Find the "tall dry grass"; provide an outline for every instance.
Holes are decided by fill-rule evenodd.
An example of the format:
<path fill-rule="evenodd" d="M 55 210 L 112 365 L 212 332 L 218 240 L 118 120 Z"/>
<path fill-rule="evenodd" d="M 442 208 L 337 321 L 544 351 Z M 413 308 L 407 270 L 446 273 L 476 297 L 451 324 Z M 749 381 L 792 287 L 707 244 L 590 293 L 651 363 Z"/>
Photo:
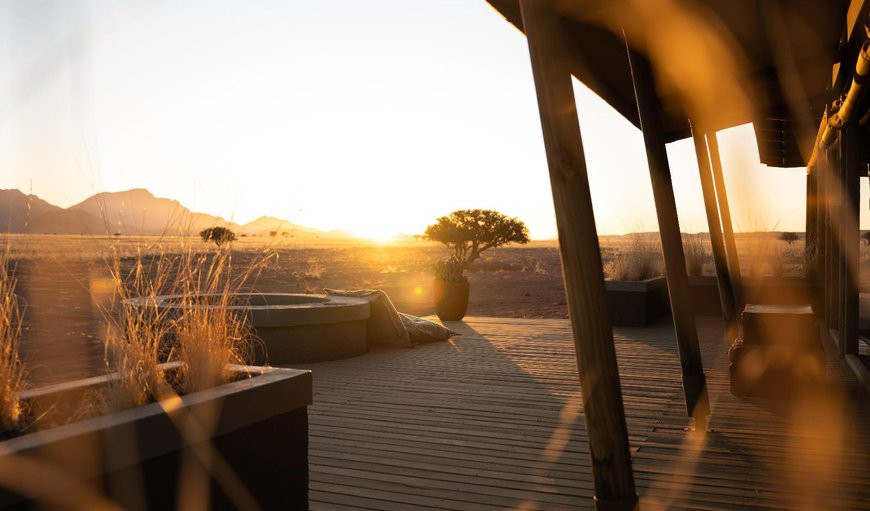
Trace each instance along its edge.
<path fill-rule="evenodd" d="M 237 293 L 250 289 L 251 283 L 271 260 L 274 253 L 266 252 L 240 271 L 235 271 L 232 262 L 232 251 L 226 248 L 201 252 L 189 245 L 180 250 L 162 254 L 139 255 L 127 270 L 124 258 L 116 257 L 111 263 L 115 294 L 112 306 L 106 309 L 106 319 L 109 326 L 105 341 L 107 369 L 119 375 L 105 400 L 114 409 L 135 406 L 158 399 L 174 391 L 193 392 L 225 383 L 230 377 L 229 364 L 246 364 L 250 362 L 254 340 L 248 316 L 232 307 L 239 304 Z M 160 362 L 178 362 L 178 369 L 167 375 L 160 371 Z M 177 295 L 172 308 L 157 306 L 163 295 Z"/>
<path fill-rule="evenodd" d="M 25 371 L 19 356 L 19 345 L 21 336 L 23 313 L 19 299 L 15 291 L 16 281 L 14 273 L 10 271 L 8 254 L 5 250 L 0 253 L 0 427 L 5 431 L 12 431 L 20 429 L 23 412 L 23 407 L 19 394 L 24 384 Z"/>
<path fill-rule="evenodd" d="M 183 275 L 179 280 L 180 303 L 183 311 L 174 322 L 175 336 L 178 348 L 178 359 L 181 363 L 182 371 L 181 375 L 182 387 L 185 392 L 193 392 L 224 383 L 229 379 L 229 364 L 245 364 L 250 362 L 253 339 L 252 329 L 246 315 L 232 308 L 238 304 L 237 292 L 242 289 L 253 272 L 258 272 L 260 267 L 256 264 L 245 269 L 238 275 L 233 274 L 231 250 L 220 250 L 215 254 L 187 254 L 182 269 Z"/>
<path fill-rule="evenodd" d="M 612 280 L 640 281 L 652 278 L 661 275 L 661 251 L 657 245 L 640 234 L 629 234 L 630 240 L 616 252 L 610 260 L 605 262 L 604 267 L 605 276 Z"/>
<path fill-rule="evenodd" d="M 157 307 L 157 297 L 168 292 L 174 268 L 178 258 L 165 254 L 155 258 L 146 258 L 139 252 L 130 269 L 125 271 L 122 267 L 121 258 L 117 255 L 111 260 L 111 274 L 115 295 L 106 314 L 107 330 L 104 340 L 105 358 L 108 371 L 118 374 L 118 379 L 111 379 L 105 396 L 106 404 L 110 410 L 126 409 L 161 399 L 169 390 L 159 365 L 167 357 L 165 341 L 172 330 L 168 310 Z"/>
<path fill-rule="evenodd" d="M 707 248 L 707 245 L 702 234 L 683 234 L 683 246 L 688 276 L 702 276 L 704 267 L 710 257 L 710 252 Z"/>

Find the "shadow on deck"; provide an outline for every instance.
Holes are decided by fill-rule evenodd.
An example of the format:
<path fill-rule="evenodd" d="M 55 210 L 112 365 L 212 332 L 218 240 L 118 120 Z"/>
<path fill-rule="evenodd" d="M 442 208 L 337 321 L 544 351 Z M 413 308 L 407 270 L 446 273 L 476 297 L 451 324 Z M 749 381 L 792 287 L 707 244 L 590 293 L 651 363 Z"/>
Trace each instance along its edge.
<path fill-rule="evenodd" d="M 592 479 L 569 321 L 469 318 L 450 327 L 463 333 L 453 344 L 441 343 L 412 348 L 377 350 L 357 358 L 314 365 L 314 404 L 310 409 L 311 509 L 454 509 L 459 510 L 592 508 Z M 670 323 L 642 329 L 617 328 L 615 333 L 636 481 L 643 510 L 682 508 L 713 509 L 870 509 L 870 459 L 865 442 L 870 432 L 869 402 L 849 371 L 833 356 L 828 372 L 837 389 L 821 399 L 791 403 L 731 397 L 728 391 L 727 350 L 721 339 L 721 321 L 709 317 L 699 323 L 713 411 L 708 435 L 688 433 L 680 383 L 679 362 Z"/>

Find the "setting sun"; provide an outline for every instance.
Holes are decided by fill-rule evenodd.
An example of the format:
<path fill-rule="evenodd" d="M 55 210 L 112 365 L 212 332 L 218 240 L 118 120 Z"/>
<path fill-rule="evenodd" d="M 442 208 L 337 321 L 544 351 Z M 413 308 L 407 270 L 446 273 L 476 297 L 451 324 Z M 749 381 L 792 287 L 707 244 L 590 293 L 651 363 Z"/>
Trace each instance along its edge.
<path fill-rule="evenodd" d="M 351 232 L 359 237 L 376 242 L 383 243 L 394 240 L 397 234 L 387 227 L 376 226 L 372 226 L 369 228 L 355 229 Z"/>

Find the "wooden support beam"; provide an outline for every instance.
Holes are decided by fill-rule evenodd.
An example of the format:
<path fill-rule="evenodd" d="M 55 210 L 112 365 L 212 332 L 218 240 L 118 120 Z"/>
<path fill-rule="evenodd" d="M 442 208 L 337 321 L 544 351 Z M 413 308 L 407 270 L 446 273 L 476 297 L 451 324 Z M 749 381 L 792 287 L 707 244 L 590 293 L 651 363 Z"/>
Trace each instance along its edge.
<path fill-rule="evenodd" d="M 729 272 L 737 314 L 744 304 L 742 279 L 739 259 L 735 241 L 729 202 L 727 195 L 717 137 L 715 132 L 708 132 L 706 136 L 712 167 L 716 195 L 721 219 L 727 265 Z"/>
<path fill-rule="evenodd" d="M 828 310 L 829 276 L 828 268 L 829 248 L 828 206 L 829 198 L 827 171 L 827 158 L 822 152 L 816 159 L 815 169 L 818 175 L 818 214 L 817 219 L 818 241 L 819 247 L 817 264 L 818 276 L 821 285 L 820 294 L 820 308 L 818 312 L 823 320 L 827 321 Z"/>
<path fill-rule="evenodd" d="M 687 414 L 696 419 L 696 427 L 706 428 L 706 417 L 709 413 L 709 405 L 705 375 L 703 367 L 679 224 L 660 111 L 660 103 L 654 84 L 650 62 L 626 44 L 637 103 L 641 128 L 643 133 L 664 259 L 668 290 L 682 370 L 683 385 Z"/>
<path fill-rule="evenodd" d="M 828 190 L 828 288 L 828 313 L 827 318 L 829 331 L 836 329 L 838 313 L 837 303 L 839 277 L 838 276 L 838 246 L 835 227 L 839 220 L 837 216 L 838 208 L 839 187 L 836 172 L 836 160 L 830 151 L 825 151 L 825 157 L 827 170 Z"/>
<path fill-rule="evenodd" d="M 603 510 L 626 511 L 635 509 L 638 501 L 635 488 L 614 341 L 608 313 L 603 271 L 584 154 L 571 76 L 565 61 L 565 53 L 560 34 L 560 24 L 552 3 L 540 0 L 521 0 L 520 4 L 524 27 L 527 36 L 540 114 L 557 222 L 568 307 L 572 324 L 584 406 L 584 413 L 592 462 L 596 507 Z"/>
<path fill-rule="evenodd" d="M 838 172 L 839 164 L 834 151 L 826 151 L 829 198 L 828 216 L 829 238 L 829 303 L 828 328 L 832 330 L 839 330 L 839 297 L 840 291 L 839 264 L 840 256 L 838 236 L 838 226 L 842 219 L 840 215 L 841 189 Z"/>
<path fill-rule="evenodd" d="M 841 333 L 842 355 L 858 354 L 859 305 L 860 237 L 859 219 L 860 185 L 861 164 L 860 159 L 860 142 L 857 123 L 851 123 L 842 130 L 841 148 L 844 171 L 843 187 L 844 191 L 844 221 L 842 225 L 842 249 L 844 262 L 843 294 L 843 329 Z"/>
<path fill-rule="evenodd" d="M 839 266 L 837 266 L 838 254 L 838 246 L 836 232 L 836 227 L 839 220 L 837 216 L 837 205 L 839 194 L 839 186 L 836 171 L 836 159 L 831 151 L 823 150 L 821 154 L 825 178 L 825 224 L 827 233 L 825 243 L 826 249 L 825 290 L 826 299 L 825 308 L 825 326 L 830 330 L 837 329 L 838 303 Z"/>
<path fill-rule="evenodd" d="M 828 319 L 831 313 L 831 263 L 831 231 L 828 221 L 830 213 L 831 192 L 828 174 L 828 157 L 825 151 L 820 151 L 816 159 L 816 167 L 819 172 L 819 198 L 821 202 L 819 210 L 819 245 L 821 249 L 821 255 L 819 259 L 819 270 L 822 281 L 822 317 L 825 327 L 829 329 L 830 325 Z"/>
<path fill-rule="evenodd" d="M 692 133 L 698 165 L 708 227 L 710 238 L 723 316 L 732 333 L 737 321 L 737 314 L 734 294 L 727 265 L 724 242 L 711 169 L 706 141 L 702 131 L 692 125 Z M 734 340 L 728 338 L 729 342 Z"/>
<path fill-rule="evenodd" d="M 845 226 L 848 221 L 847 186 L 846 174 L 845 141 L 844 130 L 839 130 L 838 135 L 838 144 L 836 149 L 837 157 L 837 182 L 838 194 L 837 213 L 838 223 L 835 227 L 836 242 L 838 247 L 837 268 L 838 273 L 837 296 L 837 331 L 841 354 L 844 354 L 844 347 L 843 338 L 846 325 L 845 316 L 848 270 L 848 250 L 845 237 L 846 231 Z"/>
<path fill-rule="evenodd" d="M 818 196 L 818 171 L 815 165 L 807 168 L 806 183 L 806 204 L 804 265 L 807 277 L 814 277 L 818 275 L 817 269 L 815 265 L 818 260 L 818 234 L 817 227 L 818 205 L 819 201 Z"/>

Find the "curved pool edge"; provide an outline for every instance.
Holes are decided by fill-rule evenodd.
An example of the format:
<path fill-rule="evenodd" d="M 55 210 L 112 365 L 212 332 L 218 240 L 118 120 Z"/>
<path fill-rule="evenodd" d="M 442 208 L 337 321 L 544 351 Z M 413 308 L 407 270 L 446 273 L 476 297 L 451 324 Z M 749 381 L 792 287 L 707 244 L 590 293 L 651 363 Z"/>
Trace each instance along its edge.
<path fill-rule="evenodd" d="M 363 298 L 328 295 L 318 295 L 283 293 L 238 293 L 263 303 L 231 305 L 228 309 L 244 312 L 249 318 L 257 339 L 253 344 L 254 364 L 286 365 L 312 363 L 360 356 L 367 352 L 366 322 L 370 314 L 370 302 Z M 206 303 L 196 304 L 178 303 L 184 295 L 162 295 L 152 298 L 133 298 L 125 301 L 135 306 L 156 304 L 157 308 L 164 308 L 179 312 L 192 306 L 216 308 L 220 305 L 208 305 L 207 298 L 219 294 L 203 294 Z M 284 303 L 268 304 L 270 298 Z"/>

